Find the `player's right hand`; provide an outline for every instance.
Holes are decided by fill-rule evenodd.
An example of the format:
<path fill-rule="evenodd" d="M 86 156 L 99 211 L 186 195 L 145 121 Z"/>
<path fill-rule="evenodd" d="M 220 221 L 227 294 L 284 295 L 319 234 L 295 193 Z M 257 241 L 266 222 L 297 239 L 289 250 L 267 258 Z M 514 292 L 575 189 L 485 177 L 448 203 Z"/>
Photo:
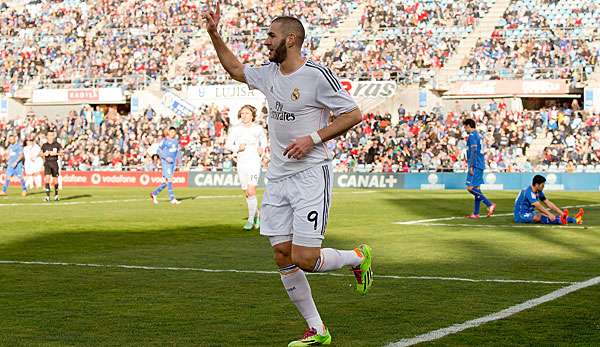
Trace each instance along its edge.
<path fill-rule="evenodd" d="M 473 167 L 470 167 L 469 169 L 469 173 L 470 175 L 474 175 L 474 171 Z"/>
<path fill-rule="evenodd" d="M 210 0 L 207 0 L 206 6 L 206 10 L 202 12 L 202 16 L 205 20 L 207 25 L 206 29 L 210 32 L 211 31 L 217 32 L 218 26 L 220 19 L 220 5 L 218 1 L 217 3 L 214 12 L 213 12 L 211 7 Z"/>
<path fill-rule="evenodd" d="M 551 222 L 554 222 L 556 218 L 556 216 L 550 213 L 548 217 Z"/>
<path fill-rule="evenodd" d="M 238 150 L 238 152 L 244 151 L 245 149 L 245 144 L 240 144 Z"/>

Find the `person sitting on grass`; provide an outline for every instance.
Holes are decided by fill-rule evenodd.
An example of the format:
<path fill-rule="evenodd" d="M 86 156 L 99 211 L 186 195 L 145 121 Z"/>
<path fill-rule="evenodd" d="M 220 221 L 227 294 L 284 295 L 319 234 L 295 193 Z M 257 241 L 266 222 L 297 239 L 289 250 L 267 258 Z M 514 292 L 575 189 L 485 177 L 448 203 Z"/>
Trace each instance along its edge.
<path fill-rule="evenodd" d="M 582 224 L 584 211 L 581 207 L 575 217 L 570 217 L 567 209 L 562 210 L 547 198 L 543 192 L 546 180 L 542 175 L 537 175 L 533 177 L 532 185 L 520 191 L 519 195 L 515 201 L 514 210 L 514 219 L 515 223 L 530 223 L 553 224 Z M 557 215 L 552 214 L 553 210 Z"/>

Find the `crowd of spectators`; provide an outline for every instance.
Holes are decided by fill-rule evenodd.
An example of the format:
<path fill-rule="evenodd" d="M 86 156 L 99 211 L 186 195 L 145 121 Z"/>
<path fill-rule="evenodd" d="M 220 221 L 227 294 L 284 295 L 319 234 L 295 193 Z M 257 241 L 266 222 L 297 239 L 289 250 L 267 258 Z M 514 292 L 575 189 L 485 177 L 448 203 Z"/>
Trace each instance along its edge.
<path fill-rule="evenodd" d="M 354 38 L 337 41 L 334 48 L 326 52 L 321 60 L 335 69 L 343 77 L 355 79 L 395 80 L 402 83 L 417 83 L 431 78 L 444 65 L 459 43 L 473 28 L 477 21 L 490 9 L 487 1 L 410 1 L 392 2 L 381 0 L 368 0 L 360 20 L 360 28 L 351 36 Z"/>
<path fill-rule="evenodd" d="M 41 0 L 20 6 L 0 8 L 0 86 L 6 94 L 33 81 L 39 86 L 68 85 L 75 87 L 100 86 L 123 86 L 127 88 L 140 88 L 159 77 L 169 81 L 177 78 L 181 82 L 218 82 L 226 79 L 226 74 L 220 65 L 206 34 L 202 34 L 201 2 L 184 0 L 151 1 L 147 0 L 81 0 L 55 1 Z M 318 47 L 320 38 L 339 23 L 357 3 L 347 0 L 306 0 L 293 3 L 281 0 L 258 1 L 248 0 L 221 0 L 225 39 L 245 63 L 262 63 L 266 56 L 262 43 L 266 33 L 266 25 L 277 15 L 291 15 L 299 17 L 309 30 L 305 53 L 309 54 Z M 179 65 L 174 63 L 183 56 Z M 191 46 L 192 53 L 187 52 Z"/>
<path fill-rule="evenodd" d="M 15 133 L 22 139 L 35 139 L 40 144 L 45 143 L 45 135 L 49 130 L 56 131 L 58 141 L 63 145 L 65 153 L 62 162 L 63 169 L 88 170 L 156 170 L 156 154 L 159 143 L 163 137 L 163 132 L 172 125 L 177 128 L 182 151 L 181 169 L 187 170 L 192 169 L 222 170 L 225 159 L 224 145 L 229 122 L 226 110 L 213 105 L 204 107 L 202 114 L 186 118 L 179 116 L 173 117 L 162 117 L 150 108 L 138 115 L 121 115 L 116 108 L 85 107 L 79 112 L 73 111 L 66 117 L 50 120 L 45 117 L 28 116 L 21 120 L 12 120 L 6 123 L 0 122 L 0 137 L 3 142 L 9 132 Z"/>
<path fill-rule="evenodd" d="M 496 30 L 492 34 L 490 38 L 478 41 L 469 58 L 465 59 L 457 79 L 567 79 L 573 82 L 583 82 L 592 74 L 600 56 L 600 33 L 598 24 L 600 23 L 600 0 L 587 0 L 582 2 L 534 0 L 517 0 L 512 3 L 506 11 Z"/>
<path fill-rule="evenodd" d="M 140 0 L 117 1 L 113 0 L 101 0 L 89 1 L 72 0 L 68 1 L 35 1 L 23 6 L 11 7 L 0 10 L 0 83 L 4 89 L 23 85 L 37 77 L 43 83 L 69 83 L 76 86 L 111 84 L 134 87 L 157 77 L 180 55 L 187 49 L 193 34 L 199 30 L 201 24 L 199 18 L 200 10 L 194 3 L 183 0 L 154 1 Z"/>
<path fill-rule="evenodd" d="M 294 16 L 301 20 L 307 30 L 303 54 L 307 56 L 314 56 L 322 37 L 339 25 L 341 20 L 346 17 L 355 6 L 356 2 L 345 0 L 307 0 L 295 2 L 290 2 L 279 0 L 245 2 L 223 7 L 223 22 L 224 28 L 222 32 L 228 45 L 245 64 L 261 64 L 267 60 L 266 49 L 263 44 L 266 38 L 267 26 L 275 17 L 282 15 Z M 227 74 L 220 64 L 210 41 L 207 37 L 202 37 L 192 43 L 193 53 L 176 66 L 174 76 L 175 84 L 181 84 L 188 81 L 193 84 L 204 83 L 219 83 L 228 80 Z"/>
<path fill-rule="evenodd" d="M 218 60 L 207 35 L 201 34 L 201 2 L 185 0 L 150 1 L 146 0 L 76 0 L 60 1 L 38 0 L 22 6 L 0 7 L 0 87 L 7 93 L 34 80 L 41 80 L 37 86 L 68 84 L 75 87 L 98 86 L 123 86 L 130 89 L 139 88 L 158 78 L 171 84 L 221 83 L 229 80 Z M 302 19 L 308 31 L 304 55 L 314 56 L 323 37 L 333 30 L 360 5 L 364 10 L 361 16 L 359 26 L 350 39 L 341 39 L 316 58 L 331 66 L 341 77 L 355 79 L 390 79 L 405 83 L 415 83 L 429 80 L 445 64 L 460 42 L 489 10 L 492 1 L 406 0 L 392 2 L 385 0 L 367 0 L 361 3 L 351 0 L 306 0 L 295 2 L 280 0 L 225 0 L 221 2 L 225 40 L 244 63 L 261 64 L 266 57 L 263 45 L 267 24 L 277 15 L 292 15 Z M 566 78 L 575 82 L 584 81 L 591 75 L 600 55 L 600 0 L 569 1 L 565 0 L 514 0 L 491 37 L 479 41 L 471 54 L 463 63 L 456 79 L 545 78 Z"/>
<path fill-rule="evenodd" d="M 334 144 L 336 171 L 385 172 L 444 171 L 460 172 L 466 170 L 466 134 L 462 129 L 462 120 L 469 118 L 475 119 L 484 140 L 487 166 L 491 171 L 508 172 L 529 172 L 535 169 L 565 171 L 569 162 L 579 170 L 600 170 L 600 114 L 589 115 L 573 109 L 571 105 L 559 105 L 537 111 L 510 111 L 504 102 L 493 102 L 483 106 L 474 104 L 469 112 L 445 112 L 439 108 L 430 112 L 418 112 L 414 115 L 400 111 L 400 122 L 392 124 L 390 115 L 367 115 L 365 121 Z M 539 137 L 553 139 L 541 155 L 531 160 L 528 151 L 534 139 Z"/>
<path fill-rule="evenodd" d="M 503 101 L 482 105 L 474 104 L 469 111 L 445 111 L 439 106 L 428 112 L 422 111 L 412 114 L 400 107 L 397 119 L 389 114 L 366 114 L 361 124 L 328 145 L 334 154 L 334 167 L 337 172 L 371 172 L 464 171 L 466 167 L 466 134 L 462 128 L 462 119 L 475 118 L 484 141 L 487 165 L 490 170 L 502 172 L 527 172 L 535 169 L 550 170 L 579 170 L 600 169 L 600 115 L 583 113 L 576 105 L 556 105 L 536 111 L 511 111 Z M 157 168 L 156 149 L 165 129 L 171 126 L 177 127 L 183 152 L 181 166 L 183 170 L 227 171 L 232 169 L 235 158 L 225 150 L 224 145 L 230 125 L 229 110 L 212 105 L 205 107 L 197 116 L 168 118 L 159 116 L 151 108 L 138 115 L 122 115 L 114 108 L 107 109 L 86 107 L 79 112 L 72 111 L 66 118 L 50 121 L 46 118 L 29 116 L 19 121 L 0 123 L 0 148 L 6 148 L 6 135 L 10 132 L 17 133 L 23 140 L 35 134 L 39 143 L 43 143 L 45 134 L 50 129 L 57 131 L 59 140 L 65 148 L 62 168 L 81 170 L 153 170 Z M 547 139 L 548 146 L 536 158 L 530 158 L 528 151 L 535 138 Z M 263 107 L 259 121 L 263 126 L 267 111 Z M 267 151 L 263 162 L 265 169 L 269 156 Z"/>

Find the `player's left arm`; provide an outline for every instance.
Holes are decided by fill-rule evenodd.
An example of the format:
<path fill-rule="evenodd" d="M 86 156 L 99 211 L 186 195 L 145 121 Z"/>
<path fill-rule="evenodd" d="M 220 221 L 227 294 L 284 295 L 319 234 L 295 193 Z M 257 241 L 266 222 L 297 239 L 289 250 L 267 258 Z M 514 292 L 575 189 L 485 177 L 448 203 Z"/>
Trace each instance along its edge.
<path fill-rule="evenodd" d="M 267 146 L 267 139 L 265 131 L 261 127 L 258 139 L 258 152 L 261 159 L 264 153 L 264 150 Z"/>
<path fill-rule="evenodd" d="M 467 143 L 468 147 L 467 154 L 467 162 L 470 174 L 473 175 L 474 173 L 475 160 L 478 146 L 477 142 L 473 141 L 473 137 L 469 135 L 469 137 Z"/>
<path fill-rule="evenodd" d="M 57 155 L 58 157 L 62 157 L 64 154 L 64 147 L 63 149 L 62 145 L 58 144 L 58 148 Z"/>
<path fill-rule="evenodd" d="M 21 150 L 20 154 L 17 161 L 16 162 L 14 168 L 15 168 L 21 163 L 23 163 L 24 165 L 25 159 L 23 150 Z"/>
<path fill-rule="evenodd" d="M 182 149 L 181 145 L 178 140 L 177 147 L 177 149 L 175 157 L 175 163 L 176 167 L 178 166 L 182 166 L 183 162 L 182 153 Z"/>
<path fill-rule="evenodd" d="M 342 114 L 335 119 L 330 125 L 317 131 L 316 134 L 318 138 L 313 139 L 314 135 L 313 134 L 301 137 L 292 142 L 283 153 L 284 156 L 288 156 L 290 158 L 300 159 L 310 152 L 315 145 L 319 143 L 328 141 L 345 133 L 350 129 L 362 121 L 362 115 L 358 107 L 347 113 Z"/>

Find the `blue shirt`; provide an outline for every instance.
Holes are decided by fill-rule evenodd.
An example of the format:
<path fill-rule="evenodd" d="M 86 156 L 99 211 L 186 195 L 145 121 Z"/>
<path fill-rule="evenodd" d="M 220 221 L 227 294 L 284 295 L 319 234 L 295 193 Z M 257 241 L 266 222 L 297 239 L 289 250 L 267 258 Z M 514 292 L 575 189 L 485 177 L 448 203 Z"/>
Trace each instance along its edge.
<path fill-rule="evenodd" d="M 515 201 L 514 210 L 514 215 L 521 215 L 535 212 L 535 208 L 533 204 L 539 201 L 545 201 L 546 199 L 544 193 L 540 191 L 541 192 L 533 193 L 533 187 L 529 186 L 522 190 Z"/>
<path fill-rule="evenodd" d="M 15 167 L 21 158 L 21 156 L 23 153 L 23 147 L 20 143 L 16 143 L 11 145 L 8 147 L 8 163 L 9 167 Z"/>
<path fill-rule="evenodd" d="M 478 169 L 485 170 L 485 156 L 481 138 L 477 131 L 474 131 L 469 134 L 467 141 L 467 157 L 468 167 Z"/>
<path fill-rule="evenodd" d="M 180 152 L 179 149 L 179 140 L 176 138 L 171 139 L 169 138 L 164 138 L 160 144 L 158 150 L 158 154 L 162 160 L 164 160 L 170 163 L 175 163 L 178 158 Z"/>

